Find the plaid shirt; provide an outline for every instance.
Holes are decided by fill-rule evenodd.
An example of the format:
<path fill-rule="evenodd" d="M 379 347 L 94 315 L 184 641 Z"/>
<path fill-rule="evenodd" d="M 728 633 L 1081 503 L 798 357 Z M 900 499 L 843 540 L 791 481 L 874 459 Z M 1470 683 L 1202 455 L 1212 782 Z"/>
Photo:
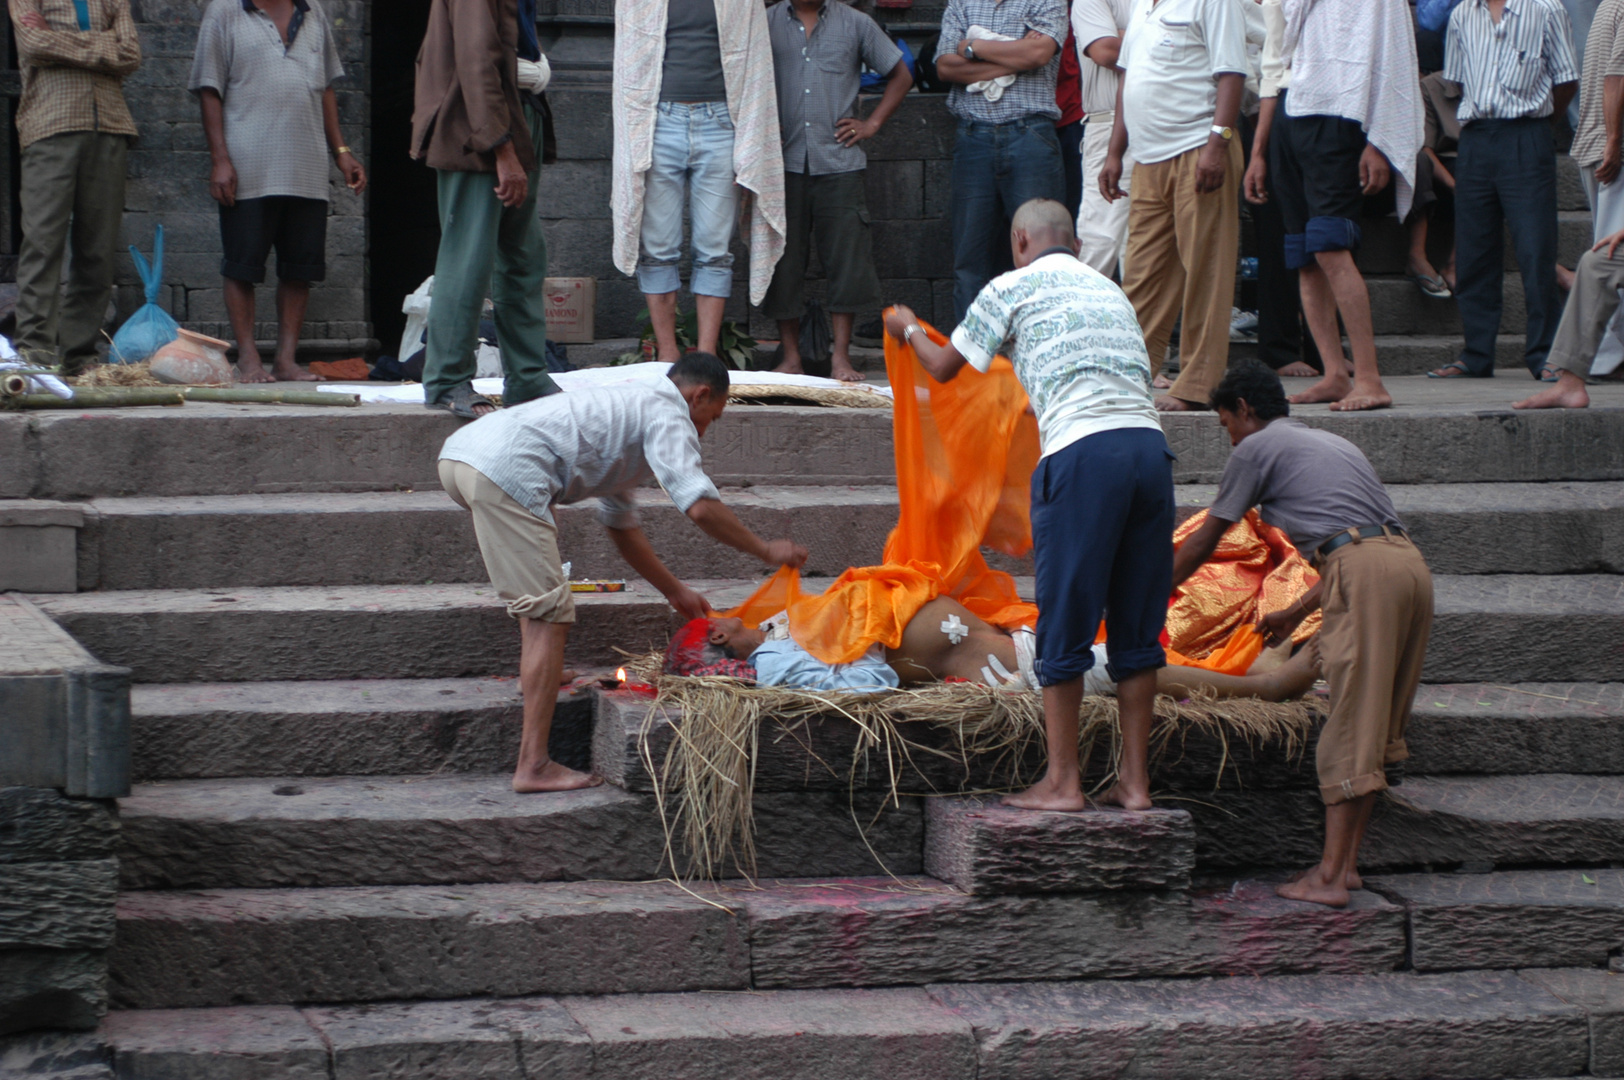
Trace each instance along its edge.
<path fill-rule="evenodd" d="M 855 116 L 862 66 L 887 76 L 904 55 L 872 18 L 837 0 L 825 0 L 817 24 L 809 35 L 790 0 L 782 0 L 768 11 L 769 36 L 772 44 L 781 133 L 786 172 L 819 176 L 865 169 L 867 156 L 859 146 L 845 147 L 836 139 L 836 126 L 841 119 Z"/>
<path fill-rule="evenodd" d="M 121 91 L 121 80 L 141 67 L 141 51 L 128 0 L 87 0 L 90 30 L 81 30 L 74 0 L 37 0 L 37 8 L 51 28 L 41 31 L 19 24 L 20 4 L 11 4 L 14 36 L 22 74 L 22 91 L 15 122 L 22 148 L 44 138 L 69 132 L 91 131 L 135 137 L 139 134 Z"/>
<path fill-rule="evenodd" d="M 963 119 L 996 124 L 1012 122 L 1033 115 L 1059 120 L 1060 114 L 1055 93 L 1062 49 L 1069 31 L 1069 14 L 1066 0 L 949 0 L 942 22 L 936 59 L 954 51 L 973 24 L 1018 40 L 1029 31 L 1036 30 L 1054 38 L 1058 49 L 1047 64 L 1033 71 L 1020 73 L 997 102 L 989 102 L 982 93 L 969 94 L 963 85 L 953 84 L 947 101 L 950 112 Z"/>

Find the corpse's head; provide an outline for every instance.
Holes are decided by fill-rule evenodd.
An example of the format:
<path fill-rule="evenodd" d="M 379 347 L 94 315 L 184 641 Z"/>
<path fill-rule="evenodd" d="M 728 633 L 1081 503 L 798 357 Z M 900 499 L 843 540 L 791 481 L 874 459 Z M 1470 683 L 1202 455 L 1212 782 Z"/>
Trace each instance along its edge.
<path fill-rule="evenodd" d="M 674 634 L 667 648 L 663 669 L 667 674 L 687 676 L 706 675 L 722 675 L 753 679 L 754 671 L 746 662 L 765 637 L 762 632 L 749 630 L 740 619 L 712 617 L 692 620 Z"/>
<path fill-rule="evenodd" d="M 1210 395 L 1210 404 L 1217 412 L 1219 421 L 1231 438 L 1232 445 L 1236 445 L 1274 420 L 1289 415 L 1289 403 L 1278 375 L 1267 367 L 1255 361 L 1249 361 L 1230 368 Z"/>
<path fill-rule="evenodd" d="M 710 621 L 707 643 L 722 649 L 732 658 L 747 659 L 765 640 L 765 633 L 758 629 L 750 628 L 739 618 L 714 617 Z"/>
<path fill-rule="evenodd" d="M 714 354 L 695 352 L 685 355 L 671 366 L 667 374 L 688 404 L 690 417 L 699 435 L 703 436 L 712 422 L 719 418 L 725 407 L 730 386 L 730 379 L 726 365 Z"/>
<path fill-rule="evenodd" d="M 1048 199 L 1031 199 L 1019 207 L 1011 222 L 1011 241 L 1013 261 L 1017 268 L 1025 267 L 1045 252 L 1057 247 L 1064 248 L 1075 255 L 1078 249 L 1072 216 L 1062 203 Z"/>

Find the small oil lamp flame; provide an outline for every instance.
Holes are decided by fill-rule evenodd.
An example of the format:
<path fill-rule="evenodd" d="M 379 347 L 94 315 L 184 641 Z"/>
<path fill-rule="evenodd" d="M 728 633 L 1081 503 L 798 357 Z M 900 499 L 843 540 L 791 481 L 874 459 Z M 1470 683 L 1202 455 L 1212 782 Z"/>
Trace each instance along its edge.
<path fill-rule="evenodd" d="M 623 667 L 619 667 L 616 671 L 615 676 L 618 683 L 622 685 L 626 684 L 628 678 L 626 669 Z"/>

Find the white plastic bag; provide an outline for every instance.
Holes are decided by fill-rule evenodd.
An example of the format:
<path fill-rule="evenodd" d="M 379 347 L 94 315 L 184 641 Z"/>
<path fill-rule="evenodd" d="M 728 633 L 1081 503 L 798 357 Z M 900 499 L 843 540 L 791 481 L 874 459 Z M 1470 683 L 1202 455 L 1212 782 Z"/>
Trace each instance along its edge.
<path fill-rule="evenodd" d="M 408 316 L 396 358 L 403 364 L 422 348 L 434 278 L 431 274 L 413 293 L 406 297 L 401 311 Z"/>

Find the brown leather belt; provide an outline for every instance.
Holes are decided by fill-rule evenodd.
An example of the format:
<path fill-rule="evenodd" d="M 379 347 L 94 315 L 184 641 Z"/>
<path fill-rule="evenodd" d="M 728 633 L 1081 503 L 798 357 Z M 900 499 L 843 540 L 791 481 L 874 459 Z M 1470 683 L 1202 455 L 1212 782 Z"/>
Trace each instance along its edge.
<path fill-rule="evenodd" d="M 1407 535 L 1404 529 L 1396 526 L 1376 525 L 1369 525 L 1356 528 L 1350 528 L 1337 534 L 1317 547 L 1310 558 L 1315 565 L 1321 562 L 1330 554 L 1343 546 L 1361 540 L 1384 536 L 1407 539 Z"/>

